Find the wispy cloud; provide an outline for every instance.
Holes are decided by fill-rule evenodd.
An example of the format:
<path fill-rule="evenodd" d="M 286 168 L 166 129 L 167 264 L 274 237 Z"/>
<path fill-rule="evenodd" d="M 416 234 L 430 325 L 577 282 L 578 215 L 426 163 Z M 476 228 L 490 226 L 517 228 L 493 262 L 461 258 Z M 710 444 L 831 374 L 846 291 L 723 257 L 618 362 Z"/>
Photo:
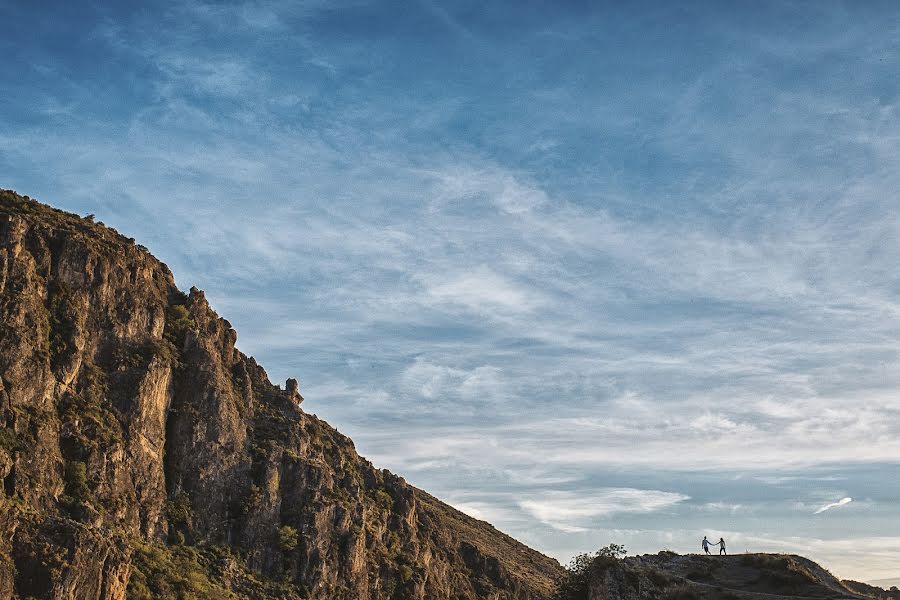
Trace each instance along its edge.
<path fill-rule="evenodd" d="M 647 513 L 667 509 L 678 503 L 689 499 L 688 496 L 671 492 L 624 488 L 622 489 L 598 489 L 585 493 L 554 491 L 545 492 L 538 497 L 519 500 L 519 506 L 541 522 L 566 533 L 586 532 L 590 530 L 590 525 L 600 519 L 622 513 Z"/>
<path fill-rule="evenodd" d="M 818 514 L 837 508 L 844 506 L 852 502 L 852 498 L 846 497 L 835 502 L 824 505 L 819 508 L 815 510 L 813 514 Z"/>
<path fill-rule="evenodd" d="M 876 497 L 876 473 L 890 474 L 900 453 L 900 356 L 895 345 L 900 331 L 900 216 L 895 209 L 900 157 L 900 102 L 891 60 L 897 50 L 895 20 L 873 6 L 852 8 L 768 5 L 749 18 L 735 9 L 675 12 L 660 6 L 522 9 L 501 3 L 475 12 L 424 2 L 401 12 L 364 2 L 192 2 L 169 7 L 78 13 L 49 29 L 44 15 L 23 5 L 0 5 L 3 20 L 21 24 L 0 42 L 11 70 L 0 84 L 0 175 L 3 185 L 81 213 L 91 213 L 141 241 L 171 266 L 181 286 L 198 285 L 240 332 L 240 347 L 258 358 L 275 380 L 299 376 L 308 408 L 353 435 L 360 451 L 561 557 L 570 551 L 596 549 L 597 536 L 673 530 L 672 519 L 752 534 L 776 518 L 798 539 L 815 539 L 807 514 L 847 492 L 831 488 L 811 497 L 805 487 L 836 479 L 858 498 Z M 616 506 L 619 529 L 596 530 Z M 637 499 L 612 490 L 671 490 Z M 882 519 L 897 518 L 896 506 L 877 502 Z M 847 527 L 871 527 L 850 509 Z M 648 532 L 653 544 L 674 543 Z M 72 52 L 53 51 L 66 40 Z M 566 516 L 553 518 L 556 501 Z"/>
<path fill-rule="evenodd" d="M 490 314 L 497 310 L 506 313 L 530 312 L 541 299 L 535 296 L 535 290 L 521 287 L 494 272 L 484 264 L 471 270 L 453 275 L 444 274 L 439 281 L 428 287 L 428 295 L 440 303 L 457 304 L 480 314 Z"/>

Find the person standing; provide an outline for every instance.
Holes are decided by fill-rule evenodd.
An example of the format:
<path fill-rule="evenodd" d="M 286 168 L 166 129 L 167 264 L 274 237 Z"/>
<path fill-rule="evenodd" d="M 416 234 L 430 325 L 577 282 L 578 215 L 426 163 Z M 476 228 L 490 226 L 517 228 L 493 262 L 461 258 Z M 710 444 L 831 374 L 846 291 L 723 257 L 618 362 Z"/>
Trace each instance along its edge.
<path fill-rule="evenodd" d="M 710 543 L 707 538 L 707 536 L 704 536 L 701 545 L 706 555 L 710 555 L 709 547 Z"/>
<path fill-rule="evenodd" d="M 723 538 L 721 536 L 718 544 L 720 547 L 720 556 L 724 554 L 725 555 L 727 556 L 726 546 Z"/>

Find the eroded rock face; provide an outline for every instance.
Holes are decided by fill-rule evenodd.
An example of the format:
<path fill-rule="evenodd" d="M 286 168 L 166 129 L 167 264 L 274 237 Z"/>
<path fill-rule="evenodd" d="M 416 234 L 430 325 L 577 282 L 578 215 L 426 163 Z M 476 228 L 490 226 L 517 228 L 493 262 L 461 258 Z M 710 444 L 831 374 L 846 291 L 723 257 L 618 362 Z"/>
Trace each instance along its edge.
<path fill-rule="evenodd" d="M 180 293 L 169 270 L 141 247 L 107 228 L 0 190 L 0 478 L 0 597 L 124 598 L 131 579 L 130 598 L 163 593 L 152 587 L 165 585 L 139 570 L 156 560 L 189 556 L 215 585 L 236 597 L 526 599 L 547 597 L 560 568 L 555 561 L 525 547 L 482 522 L 471 519 L 358 456 L 350 440 L 298 407 L 302 400 L 296 380 L 288 380 L 284 390 L 270 383 L 263 368 L 235 348 L 236 332 L 210 308 L 201 290 Z M 216 550 L 217 560 L 207 560 L 207 550 Z M 131 557 L 137 547 L 142 560 Z"/>

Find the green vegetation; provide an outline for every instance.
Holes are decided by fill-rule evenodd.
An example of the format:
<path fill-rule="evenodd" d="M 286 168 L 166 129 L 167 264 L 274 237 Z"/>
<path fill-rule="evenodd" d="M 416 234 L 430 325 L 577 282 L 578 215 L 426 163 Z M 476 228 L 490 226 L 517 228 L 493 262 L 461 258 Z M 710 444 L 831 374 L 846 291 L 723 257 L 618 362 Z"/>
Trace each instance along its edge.
<path fill-rule="evenodd" d="M 567 566 L 565 575 L 558 582 L 554 600 L 586 600 L 591 581 L 600 576 L 609 568 L 619 562 L 626 553 L 624 546 L 617 544 L 610 544 L 593 554 L 589 553 L 580 554 L 573 558 Z"/>
<path fill-rule="evenodd" d="M 120 252 L 122 243 L 128 240 L 114 229 L 105 226 L 99 222 L 95 223 L 92 219 L 63 211 L 43 204 L 27 196 L 20 196 L 13 191 L 0 189 L 0 215 L 5 215 L 22 218 L 38 223 L 52 231 L 63 232 L 68 235 L 95 249 L 112 253 Z"/>
<path fill-rule="evenodd" d="M 133 569 L 128 585 L 127 594 L 130 600 L 153 600 L 159 598 L 171 598 L 181 600 L 223 600 L 237 598 L 235 594 L 210 578 L 210 564 L 220 553 L 212 549 L 202 552 L 195 547 L 181 546 L 164 548 L 138 542 L 134 544 Z"/>
<path fill-rule="evenodd" d="M 374 500 L 375 504 L 385 511 L 391 511 L 393 508 L 394 500 L 390 493 L 381 487 L 370 492 L 370 496 Z"/>
<path fill-rule="evenodd" d="M 172 344 L 167 340 L 153 341 L 141 345 L 123 343 L 115 348 L 112 353 L 112 363 L 118 371 L 124 370 L 131 375 L 133 381 L 143 377 L 154 358 L 159 358 L 166 362 L 170 361 L 174 358 L 175 350 Z"/>
<path fill-rule="evenodd" d="M 109 452 L 123 441 L 121 424 L 107 401 L 108 390 L 105 372 L 93 365 L 87 364 L 82 367 L 82 374 L 79 380 L 80 389 L 74 394 L 66 394 L 61 398 L 58 408 L 60 418 L 64 425 L 62 431 L 67 455 L 76 460 L 86 461 L 93 452 L 100 451 Z"/>
<path fill-rule="evenodd" d="M 54 536 L 52 531 L 38 531 L 31 529 L 26 532 L 19 532 L 18 539 L 21 551 L 29 558 L 36 577 L 30 582 L 31 592 L 39 592 L 42 598 L 44 593 L 50 592 L 48 582 L 60 578 L 69 566 L 68 550 L 58 537 Z"/>
<path fill-rule="evenodd" d="M 0 450 L 2 450 L 11 455 L 17 448 L 18 444 L 18 438 L 16 432 L 11 428 L 5 427 L 7 428 L 0 429 Z"/>
<path fill-rule="evenodd" d="M 134 551 L 132 557 L 132 572 L 128 583 L 127 596 L 129 600 L 155 600 L 159 598 L 178 600 L 228 600 L 240 598 L 254 598 L 258 600 L 298 600 L 309 597 L 289 582 L 262 582 L 249 570 L 240 558 L 224 546 L 159 546 L 136 541 L 132 545 Z"/>
<path fill-rule="evenodd" d="M 9 190 L 0 190 L 0 214 L 17 216 L 42 214 L 48 210 L 54 210 L 41 204 L 27 196 L 20 196 Z"/>
<path fill-rule="evenodd" d="M 281 551 L 287 553 L 293 552 L 299 546 L 299 534 L 296 528 L 285 525 L 278 528 L 278 545 Z"/>
<path fill-rule="evenodd" d="M 195 327 L 195 321 L 191 318 L 187 307 L 183 304 L 174 304 L 168 308 L 164 334 L 165 338 L 177 348 L 182 348 L 187 332 Z"/>
<path fill-rule="evenodd" d="M 66 491 L 67 495 L 79 501 L 86 501 L 90 496 L 91 492 L 87 482 L 86 467 L 85 463 L 78 461 L 68 461 L 65 467 L 65 475 Z"/>
<path fill-rule="evenodd" d="M 171 500 L 167 501 L 166 506 L 166 515 L 170 524 L 176 527 L 188 527 L 193 517 L 193 513 L 191 503 L 187 495 L 183 493 L 179 493 Z"/>
<path fill-rule="evenodd" d="M 265 469 L 263 465 L 270 454 L 289 443 L 294 426 L 294 422 L 268 403 L 257 407 L 257 411 L 253 424 L 253 433 L 254 447 L 250 449 L 254 454 L 253 458 L 255 463 L 259 460 L 260 468 Z M 264 470 L 259 472 L 264 473 Z"/>

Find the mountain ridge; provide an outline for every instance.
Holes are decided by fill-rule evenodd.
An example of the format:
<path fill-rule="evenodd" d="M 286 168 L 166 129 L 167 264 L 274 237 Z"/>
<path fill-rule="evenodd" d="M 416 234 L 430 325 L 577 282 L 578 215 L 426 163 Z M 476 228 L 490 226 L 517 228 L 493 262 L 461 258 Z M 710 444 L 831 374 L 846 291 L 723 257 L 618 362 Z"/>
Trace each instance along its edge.
<path fill-rule="evenodd" d="M 4 482 L 0 503 L 0 597 L 83 598 L 206 597 L 303 598 L 425 598 L 538 600 L 550 597 L 560 564 L 482 522 L 466 515 L 358 456 L 350 439 L 302 408 L 295 380 L 275 387 L 260 364 L 236 349 L 237 332 L 211 309 L 202 291 L 180 292 L 169 269 L 133 240 L 97 223 L 6 190 L 0 192 L 0 423 L 0 478 Z"/>
<path fill-rule="evenodd" d="M 577 556 L 560 582 L 556 600 L 899 600 L 900 593 L 852 581 L 840 580 L 820 565 L 802 556 L 785 554 L 747 553 L 726 556 L 693 554 L 681 555 L 670 551 L 620 558 L 623 548 L 613 545 L 596 553 Z"/>

